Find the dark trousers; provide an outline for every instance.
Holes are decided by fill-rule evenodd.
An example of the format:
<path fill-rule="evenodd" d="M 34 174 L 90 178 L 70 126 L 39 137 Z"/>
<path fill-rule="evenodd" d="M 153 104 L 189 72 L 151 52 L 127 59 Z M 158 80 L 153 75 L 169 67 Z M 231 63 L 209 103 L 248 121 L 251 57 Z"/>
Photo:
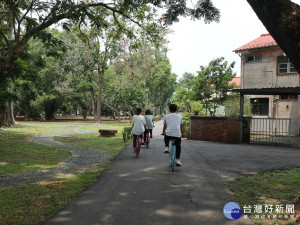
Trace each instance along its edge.
<path fill-rule="evenodd" d="M 137 135 L 133 134 L 133 146 L 135 149 L 137 141 L 137 137 L 139 136 L 142 142 L 142 136 L 144 135 L 140 134 L 142 135 Z"/>
<path fill-rule="evenodd" d="M 176 149 L 176 159 L 180 159 L 181 151 L 181 138 L 179 137 L 174 137 L 165 135 L 164 139 L 165 143 L 165 147 L 169 147 L 169 142 L 172 138 L 173 139 L 176 141 L 174 142 Z"/>
<path fill-rule="evenodd" d="M 150 133 L 150 137 L 152 137 L 152 129 L 147 129 L 146 131 L 145 129 L 144 136 L 144 143 L 146 143 L 146 136 L 149 131 Z"/>
<path fill-rule="evenodd" d="M 152 138 L 152 129 L 148 129 L 150 133 L 150 138 Z"/>

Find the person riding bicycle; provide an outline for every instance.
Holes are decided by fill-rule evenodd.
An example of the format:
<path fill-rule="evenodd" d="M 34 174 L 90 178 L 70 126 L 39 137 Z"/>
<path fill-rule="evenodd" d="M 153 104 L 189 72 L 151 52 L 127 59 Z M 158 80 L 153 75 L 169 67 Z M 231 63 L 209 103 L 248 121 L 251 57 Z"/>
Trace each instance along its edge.
<path fill-rule="evenodd" d="M 150 135 L 150 138 L 152 138 L 152 133 L 153 125 L 154 125 L 153 123 L 154 119 L 152 115 L 150 110 L 148 108 L 145 112 L 146 128 L 145 132 L 144 133 L 144 141 L 146 144 L 146 136 L 149 131 Z"/>
<path fill-rule="evenodd" d="M 141 108 L 137 108 L 136 111 L 136 115 L 133 116 L 131 122 L 132 126 L 133 142 L 133 153 L 135 153 L 136 142 L 138 137 L 139 135 L 142 141 L 143 132 L 144 133 L 146 129 L 146 121 L 144 116 L 142 115 L 141 114 L 142 111 Z"/>
<path fill-rule="evenodd" d="M 181 152 L 181 138 L 183 131 L 183 123 L 181 115 L 177 114 L 177 105 L 173 104 L 172 103 L 169 107 L 169 109 L 170 113 L 164 116 L 164 124 L 162 134 L 165 134 L 164 138 L 165 146 L 164 153 L 169 153 L 169 140 L 174 139 L 175 141 L 174 143 L 176 147 L 176 165 L 178 166 L 182 166 L 182 164 L 180 160 Z"/>

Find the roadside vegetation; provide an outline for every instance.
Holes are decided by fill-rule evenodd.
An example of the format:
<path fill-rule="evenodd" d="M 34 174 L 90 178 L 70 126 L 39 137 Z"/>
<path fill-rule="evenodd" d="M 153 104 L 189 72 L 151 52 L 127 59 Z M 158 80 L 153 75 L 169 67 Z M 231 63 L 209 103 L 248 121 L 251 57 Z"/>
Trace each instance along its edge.
<path fill-rule="evenodd" d="M 238 201 L 242 211 L 244 206 L 252 206 L 252 213 L 247 216 L 252 217 L 253 223 L 260 225 L 283 225 L 287 224 L 289 225 L 296 224 L 297 219 L 299 223 L 300 211 L 300 168 L 288 168 L 283 170 L 277 170 L 248 177 L 239 178 L 233 181 L 228 182 L 228 187 L 234 194 Z M 290 218 L 286 219 L 276 218 L 273 219 L 273 215 L 280 215 L 275 212 L 276 205 L 283 205 L 285 210 L 286 204 L 294 204 L 295 218 Z M 264 214 L 265 209 L 263 206 L 263 214 L 254 213 L 253 206 L 256 205 L 273 205 L 273 213 Z M 258 215 L 267 215 L 271 215 L 271 219 L 266 218 L 264 219 L 254 217 Z"/>
<path fill-rule="evenodd" d="M 0 134 L 0 153 L 1 157 L 0 162 L 0 177 L 34 171 L 34 170 L 49 169 L 54 168 L 56 164 L 71 156 L 71 154 L 67 151 L 62 149 L 58 149 L 51 147 L 43 145 L 32 143 L 27 140 L 28 135 L 12 131 L 2 131 Z"/>
<path fill-rule="evenodd" d="M 36 170 L 49 169 L 56 167 L 58 163 L 69 157 L 70 153 L 66 150 L 53 148 L 53 147 L 36 144 L 28 141 L 29 136 L 53 133 L 68 132 L 83 130 L 94 131 L 94 133 L 82 134 L 59 137 L 54 138 L 69 145 L 84 146 L 106 151 L 112 155 L 111 161 L 131 140 L 123 141 L 122 132 L 124 128 L 129 124 L 110 122 L 100 126 L 94 123 L 86 122 L 22 122 L 11 128 L 4 129 L 0 131 L 0 152 L 1 156 L 0 165 L 0 178 L 14 174 L 19 174 Z M 0 191 L 0 224 L 38 224 L 49 219 L 59 211 L 76 196 L 97 180 L 101 173 L 109 164 L 101 165 L 96 169 L 82 174 L 78 174 L 67 178 L 49 180 L 37 184 L 27 185 L 17 185 Z M 108 129 L 118 129 L 116 137 L 108 138 L 99 137 L 98 129 L 102 127 Z"/>

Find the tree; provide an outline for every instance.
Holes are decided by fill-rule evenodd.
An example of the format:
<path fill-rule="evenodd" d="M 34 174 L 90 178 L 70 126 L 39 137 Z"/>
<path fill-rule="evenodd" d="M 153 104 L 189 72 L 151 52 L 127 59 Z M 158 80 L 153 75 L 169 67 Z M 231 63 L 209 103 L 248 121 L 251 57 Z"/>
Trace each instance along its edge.
<path fill-rule="evenodd" d="M 154 7 L 163 7 L 162 1 L 145 1 L 141 2 L 133 1 L 117 1 L 113 3 L 94 2 L 88 3 L 81 1 L 78 5 L 76 1 L 66 0 L 51 0 L 42 2 L 38 0 L 25 0 L 21 1 L 15 0 L 0 0 L 0 44 L 1 48 L 0 67 L 0 85 L 6 77 L 10 77 L 15 65 L 16 60 L 23 56 L 25 46 L 32 37 L 41 39 L 46 46 L 62 44 L 45 30 L 62 20 L 68 19 L 83 22 L 87 16 L 92 22 L 98 26 L 105 26 L 106 18 L 102 15 L 97 13 L 93 8 L 99 8 L 106 9 L 112 12 L 116 21 L 118 21 L 117 14 L 126 20 L 141 26 L 142 21 L 146 20 L 150 21 L 153 15 L 153 11 Z M 195 8 L 187 8 L 185 1 L 174 1 L 165 3 L 166 11 L 164 15 L 164 20 L 166 24 L 171 24 L 175 21 L 178 21 L 178 17 L 185 15 L 190 16 L 194 19 L 204 18 L 205 22 L 218 21 L 219 17 L 219 11 L 215 8 L 210 0 L 201 0 L 195 6 Z M 148 28 L 152 28 L 156 25 L 150 22 Z M 68 24 L 63 22 L 63 27 L 68 29 Z M 118 24 L 122 29 L 126 30 L 123 24 Z M 11 30 L 13 31 L 12 38 L 8 37 Z M 147 5 L 147 3 L 152 4 L 153 7 Z"/>
<path fill-rule="evenodd" d="M 123 48 L 122 54 L 119 54 L 118 57 L 105 74 L 104 91 L 104 105 L 110 108 L 116 115 L 120 115 L 120 111 L 124 112 L 129 111 L 134 111 L 136 107 L 140 107 L 144 109 L 146 104 L 146 87 L 150 88 L 148 106 L 155 111 L 165 105 L 170 98 L 175 89 L 176 80 L 176 76 L 171 73 L 171 67 L 169 62 L 165 56 L 162 45 L 159 46 L 149 41 L 142 44 L 137 48 L 133 46 L 134 42 L 127 40 L 130 42 L 126 44 L 127 48 Z"/>
<path fill-rule="evenodd" d="M 83 30 L 85 31 L 80 30 L 79 37 L 87 44 L 89 53 L 91 57 L 91 62 L 90 73 L 96 72 L 98 76 L 97 83 L 98 88 L 97 93 L 96 103 L 96 107 L 94 107 L 94 114 L 96 122 L 100 124 L 101 116 L 102 97 L 103 89 L 103 83 L 105 78 L 104 76 L 105 72 L 108 68 L 109 62 L 113 61 L 117 54 L 119 50 L 119 45 L 118 41 L 120 34 L 118 30 L 118 25 L 114 23 L 108 23 L 109 28 L 104 29 L 100 29 L 96 27 L 87 29 Z M 105 15 L 108 17 L 113 16 L 108 13 Z"/>
<path fill-rule="evenodd" d="M 27 71 L 27 76 L 18 77 L 14 83 L 14 91 L 16 94 L 15 104 L 19 112 L 24 113 L 25 119 L 34 118 L 39 118 L 44 111 L 47 119 L 54 119 L 54 114 L 56 110 L 72 112 L 73 108 L 72 94 L 75 92 L 71 85 L 73 78 L 70 73 L 68 67 L 70 67 L 67 54 L 62 54 L 59 48 L 57 50 L 51 49 L 52 54 L 61 55 L 60 57 L 47 56 L 49 51 L 43 47 L 41 41 L 35 40 L 29 42 L 27 53 L 28 62 L 26 62 L 28 68 Z M 68 39 L 66 33 L 67 32 L 61 32 L 55 29 L 52 29 L 48 31 L 57 38 L 64 39 Z"/>
<path fill-rule="evenodd" d="M 159 55 L 157 54 L 155 58 L 155 62 L 154 65 L 149 71 L 150 74 L 146 77 L 146 85 L 150 90 L 149 95 L 149 99 L 152 103 L 157 112 L 158 113 L 162 113 L 162 110 L 170 100 L 176 88 L 176 78 L 177 78 L 176 74 L 172 73 L 171 72 L 171 66 L 169 60 L 165 57 L 164 53 Z"/>
<path fill-rule="evenodd" d="M 228 117 L 237 117 L 240 113 L 240 95 L 238 94 L 231 94 L 224 102 L 223 104 L 225 108 L 225 115 Z M 252 106 L 250 102 L 250 98 L 248 97 L 246 97 L 244 101 L 245 101 L 244 108 L 244 114 L 249 116 L 252 115 Z"/>
<path fill-rule="evenodd" d="M 132 112 L 138 107 L 143 108 L 145 103 L 145 97 L 144 92 L 145 88 L 145 84 L 143 80 L 139 74 L 132 76 L 128 65 L 125 64 L 122 70 L 118 69 L 117 71 L 115 65 L 113 65 L 106 71 L 105 76 L 103 99 L 104 106 L 108 107 L 112 111 L 114 115 L 118 115 L 119 120 L 121 112 Z"/>
<path fill-rule="evenodd" d="M 163 16 L 164 20 L 164 24 L 168 25 L 178 21 L 179 16 L 189 16 L 194 19 L 198 19 L 203 18 L 205 22 L 218 21 L 219 17 L 219 11 L 215 8 L 210 0 L 201 0 L 192 8 L 187 7 L 185 1 L 178 0 L 169 2 L 155 1 L 116 1 L 107 3 L 101 2 L 96 2 L 64 0 L 50 0 L 46 1 L 32 0 L 0 0 L 0 85 L 7 85 L 15 80 L 16 76 L 22 75 L 23 71 L 20 71 L 19 60 L 25 57 L 26 47 L 31 38 L 40 39 L 46 48 L 51 47 L 55 47 L 64 48 L 63 43 L 46 30 L 51 26 L 61 21 L 64 29 L 69 29 L 68 20 L 75 21 L 80 24 L 88 20 L 90 24 L 99 28 L 107 28 L 107 21 L 112 17 L 106 18 L 103 10 L 109 11 L 113 14 L 113 18 L 118 25 L 121 31 L 129 35 L 134 36 L 134 32 L 129 28 L 135 25 L 141 27 L 153 38 L 157 38 L 158 34 L 156 28 L 158 23 L 154 15 L 158 8 L 166 7 L 166 11 Z M 12 104 L 8 102 L 6 107 L 1 107 L 0 120 L 6 119 L 6 114 L 12 115 Z M 2 120 L 0 124 L 4 124 Z M 9 121 L 7 125 L 11 125 Z"/>
<path fill-rule="evenodd" d="M 201 70 L 197 72 L 199 74 L 195 78 L 195 83 L 192 89 L 196 100 L 199 100 L 203 102 L 204 106 L 209 112 L 211 116 L 215 115 L 217 107 L 226 99 L 228 95 L 224 90 L 232 88 L 234 84 L 229 85 L 229 81 L 231 81 L 235 75 L 232 71 L 234 65 L 234 61 L 230 64 L 221 57 L 210 61 L 208 67 L 201 66 L 200 68 Z"/>
<path fill-rule="evenodd" d="M 187 89 L 187 88 L 182 87 L 178 89 L 177 89 L 175 93 L 173 94 L 172 99 L 172 103 L 178 105 L 179 109 L 180 110 L 188 112 L 190 112 L 192 111 L 193 93 L 192 91 Z"/>
<path fill-rule="evenodd" d="M 191 90 L 193 85 L 194 74 L 186 72 L 183 75 L 183 77 L 179 79 L 179 84 L 180 86 L 188 89 L 189 90 Z"/>
<path fill-rule="evenodd" d="M 298 4 L 294 3 L 289 0 L 246 0 L 250 5 L 266 28 L 284 52 L 294 65 L 297 71 L 300 71 L 300 7 Z"/>

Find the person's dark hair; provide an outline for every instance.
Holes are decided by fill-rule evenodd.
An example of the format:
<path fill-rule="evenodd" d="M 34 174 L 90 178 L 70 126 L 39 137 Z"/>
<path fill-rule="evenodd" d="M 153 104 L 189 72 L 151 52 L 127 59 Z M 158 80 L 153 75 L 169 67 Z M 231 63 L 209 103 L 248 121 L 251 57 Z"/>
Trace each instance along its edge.
<path fill-rule="evenodd" d="M 177 111 L 177 105 L 175 104 L 171 104 L 169 107 L 170 112 L 173 113 Z"/>
<path fill-rule="evenodd" d="M 137 116 L 138 115 L 142 112 L 141 108 L 137 108 L 136 111 Z"/>
<path fill-rule="evenodd" d="M 148 108 L 145 112 L 145 115 L 151 115 L 151 112 Z"/>

